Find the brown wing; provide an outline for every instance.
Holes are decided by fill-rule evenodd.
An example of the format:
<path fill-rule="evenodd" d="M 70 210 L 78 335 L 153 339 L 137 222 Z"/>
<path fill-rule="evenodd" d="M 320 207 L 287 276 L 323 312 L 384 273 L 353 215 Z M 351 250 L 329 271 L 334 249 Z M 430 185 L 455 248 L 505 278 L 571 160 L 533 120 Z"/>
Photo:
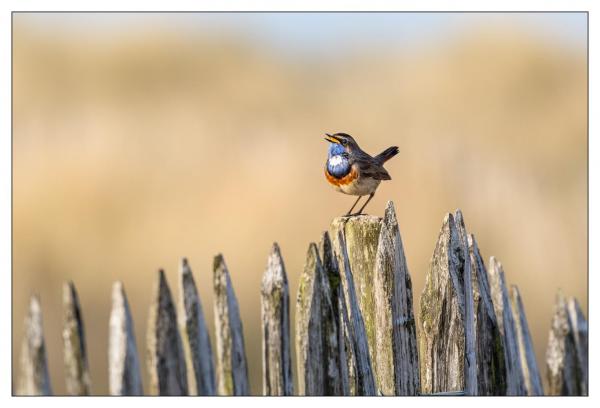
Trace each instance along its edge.
<path fill-rule="evenodd" d="M 376 180 L 391 180 L 391 177 L 384 167 L 380 165 L 371 158 L 357 158 L 355 162 L 358 165 L 361 177 L 370 177 Z"/>

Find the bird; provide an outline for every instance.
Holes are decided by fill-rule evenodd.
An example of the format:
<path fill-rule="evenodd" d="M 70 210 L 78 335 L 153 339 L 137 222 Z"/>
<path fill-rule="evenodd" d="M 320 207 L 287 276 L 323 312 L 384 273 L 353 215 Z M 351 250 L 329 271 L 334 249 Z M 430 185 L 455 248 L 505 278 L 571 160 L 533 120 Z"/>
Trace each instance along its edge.
<path fill-rule="evenodd" d="M 346 133 L 337 133 L 333 134 L 325 133 L 325 140 L 329 142 L 328 156 L 325 166 L 325 176 L 330 185 L 336 190 L 345 194 L 359 196 L 345 216 L 355 216 L 360 215 L 374 195 L 382 180 L 391 180 L 391 176 L 382 165 L 396 155 L 399 151 L 397 146 L 390 147 L 374 157 L 363 151 L 353 137 Z M 366 195 L 370 196 L 357 213 L 351 213 L 362 197 Z"/>

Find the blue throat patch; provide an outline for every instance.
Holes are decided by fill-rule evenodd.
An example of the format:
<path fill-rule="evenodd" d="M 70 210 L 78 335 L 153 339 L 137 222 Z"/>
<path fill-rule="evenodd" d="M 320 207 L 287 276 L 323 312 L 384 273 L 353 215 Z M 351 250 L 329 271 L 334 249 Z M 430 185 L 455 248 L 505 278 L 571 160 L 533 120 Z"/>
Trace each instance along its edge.
<path fill-rule="evenodd" d="M 346 158 L 341 155 L 345 152 L 344 147 L 339 144 L 335 143 L 330 143 L 328 155 L 327 166 L 328 173 L 337 178 L 341 178 L 347 175 L 351 170 L 349 162 Z"/>

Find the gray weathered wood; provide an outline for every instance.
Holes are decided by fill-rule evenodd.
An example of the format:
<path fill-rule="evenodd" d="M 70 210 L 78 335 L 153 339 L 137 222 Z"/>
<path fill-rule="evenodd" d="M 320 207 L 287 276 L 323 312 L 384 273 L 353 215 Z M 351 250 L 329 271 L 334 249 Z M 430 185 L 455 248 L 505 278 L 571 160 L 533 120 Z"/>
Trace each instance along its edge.
<path fill-rule="evenodd" d="M 325 381 L 324 340 L 322 320 L 322 310 L 326 301 L 324 273 L 316 245 L 311 243 L 308 250 L 303 272 L 300 277 L 296 308 L 296 341 L 298 388 L 298 395 L 325 395 Z"/>
<path fill-rule="evenodd" d="M 382 219 L 376 216 L 366 215 L 347 217 L 340 217 L 333 219 L 330 230 L 335 249 L 338 233 L 343 233 L 346 244 L 346 250 L 356 292 L 358 303 L 366 332 L 369 348 L 370 358 L 374 374 L 376 370 L 376 339 L 375 330 L 376 320 L 375 313 L 376 307 L 375 303 L 374 274 L 377 251 Z"/>
<path fill-rule="evenodd" d="M 488 272 L 492 299 L 495 313 L 499 328 L 502 335 L 507 379 L 506 395 L 514 396 L 517 395 L 527 395 L 524 383 L 525 383 L 522 372 L 515 321 L 513 315 L 503 269 L 501 263 L 492 256 L 489 261 Z"/>
<path fill-rule="evenodd" d="M 112 305 L 109 323 L 109 390 L 111 395 L 119 396 L 132 395 L 142 395 L 143 393 L 140 367 L 134 331 L 134 326 L 128 302 L 123 286 L 121 282 L 114 282 L 112 290 Z"/>
<path fill-rule="evenodd" d="M 401 237 L 393 204 L 390 200 L 387 204 L 380 232 L 375 264 L 374 278 L 375 322 L 375 336 L 376 376 L 378 389 L 384 395 L 417 395 L 420 389 L 419 372 L 419 367 L 415 321 L 413 309 L 412 284 L 407 266 Z"/>
<path fill-rule="evenodd" d="M 576 378 L 578 379 L 577 384 L 574 388 L 574 395 L 588 395 L 588 370 L 589 366 L 588 359 L 588 324 L 585 318 L 577 300 L 571 296 L 567 304 L 569 319 L 570 332 L 572 333 L 576 358 L 576 362 L 574 371 L 577 373 Z"/>
<path fill-rule="evenodd" d="M 18 395 L 52 395 L 49 373 L 48 374 L 47 359 L 43 332 L 42 313 L 39 298 L 34 295 L 30 300 L 28 312 L 25 319 L 25 325 L 24 336 L 22 344 L 20 364 L 20 378 L 19 385 L 16 391 Z"/>
<path fill-rule="evenodd" d="M 515 323 L 519 353 L 525 386 L 528 395 L 538 396 L 543 394 L 543 390 L 540 373 L 537 366 L 533 344 L 529 330 L 525 312 L 518 289 L 515 285 L 511 285 L 511 306 Z"/>
<path fill-rule="evenodd" d="M 560 290 L 557 295 L 555 310 L 549 335 L 546 357 L 547 376 L 548 384 L 547 395 L 587 396 L 588 358 L 587 324 L 575 298 L 570 298 L 568 303 Z"/>
<path fill-rule="evenodd" d="M 249 387 L 247 363 L 245 350 L 242 321 L 240 316 L 238 302 L 234 291 L 229 273 L 223 257 L 220 253 L 214 258 L 213 267 L 214 311 L 217 348 L 217 390 L 219 395 L 249 395 Z"/>
<path fill-rule="evenodd" d="M 343 319 L 344 315 L 342 308 L 346 308 L 340 283 L 340 276 L 338 264 L 333 252 L 331 241 L 328 232 L 323 232 L 319 247 L 319 253 L 324 273 L 324 291 L 330 301 L 325 303 L 326 307 L 322 308 L 323 315 L 322 319 L 324 342 L 323 341 L 325 368 L 325 395 L 350 395 L 349 377 L 346 344 L 346 333 Z"/>
<path fill-rule="evenodd" d="M 187 395 L 188 391 L 187 384 L 187 373 L 183 348 L 178 329 L 176 309 L 163 270 L 160 270 L 157 283 L 155 287 L 148 320 L 147 339 L 147 361 L 150 383 L 150 395 Z"/>
<path fill-rule="evenodd" d="M 421 393 L 432 393 L 465 390 L 467 370 L 465 369 L 466 361 L 465 318 L 465 272 L 470 270 L 468 266 L 469 260 L 468 254 L 452 214 L 446 214 L 431 261 L 420 303 L 420 320 L 422 327 L 420 341 Z M 470 271 L 466 276 L 470 282 Z"/>
<path fill-rule="evenodd" d="M 353 366 L 349 368 L 349 377 L 351 393 L 358 395 L 376 395 L 377 391 L 370 356 L 367 333 L 364 321 L 358 301 L 354 275 L 348 255 L 348 245 L 343 231 L 334 226 L 333 230 L 338 232 L 333 242 L 334 253 L 336 257 L 340 271 L 341 284 L 345 306 L 342 310 L 344 326 L 351 350 L 350 357 Z M 355 244 L 349 246 L 355 251 L 368 251 L 359 245 L 353 246 L 362 240 L 359 235 L 353 237 Z M 367 286 L 363 278 L 358 279 Z M 367 269 L 362 268 L 363 272 Z M 359 259 L 358 255 L 355 259 Z"/>
<path fill-rule="evenodd" d="M 462 259 L 462 268 L 459 273 L 462 275 L 462 282 L 464 286 L 464 312 L 463 319 L 465 327 L 465 358 L 464 365 L 465 387 L 465 394 L 473 396 L 478 394 L 477 381 L 476 340 L 474 302 L 474 297 L 470 258 L 468 247 L 468 235 L 461 210 L 457 209 L 454 216 L 459 238 L 460 238 L 462 255 L 458 254 L 459 260 Z"/>
<path fill-rule="evenodd" d="M 191 269 L 186 258 L 182 258 L 180 269 L 180 291 L 179 314 L 182 341 L 186 358 L 186 365 L 188 372 L 188 387 L 189 395 L 216 395 L 215 374 L 213 360 L 213 353 L 200 299 Z"/>
<path fill-rule="evenodd" d="M 63 285 L 63 330 L 62 334 L 64 355 L 65 377 L 67 393 L 71 395 L 90 395 L 90 379 L 85 341 L 85 334 L 82 313 L 77 292 L 72 282 L 68 282 Z"/>
<path fill-rule="evenodd" d="M 505 395 L 506 391 L 506 373 L 504 351 L 502 338 L 494 310 L 488 278 L 487 271 L 474 236 L 470 234 L 468 238 L 469 251 L 471 263 L 475 318 L 475 331 L 477 374 L 477 394 L 482 396 Z"/>
<path fill-rule="evenodd" d="M 263 395 L 281 396 L 293 394 L 293 385 L 290 348 L 289 295 L 288 280 L 278 244 L 274 243 L 268 259 L 267 267 L 263 275 L 261 287 L 262 350 L 263 374 Z"/>

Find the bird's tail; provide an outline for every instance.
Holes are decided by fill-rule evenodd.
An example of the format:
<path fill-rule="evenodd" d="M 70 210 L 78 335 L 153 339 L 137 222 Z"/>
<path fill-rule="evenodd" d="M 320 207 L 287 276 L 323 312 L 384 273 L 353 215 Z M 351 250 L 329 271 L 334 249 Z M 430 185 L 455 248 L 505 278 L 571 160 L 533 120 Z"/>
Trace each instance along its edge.
<path fill-rule="evenodd" d="M 386 149 L 378 155 L 373 158 L 382 165 L 384 163 L 396 155 L 399 151 L 397 146 L 393 146 Z"/>

